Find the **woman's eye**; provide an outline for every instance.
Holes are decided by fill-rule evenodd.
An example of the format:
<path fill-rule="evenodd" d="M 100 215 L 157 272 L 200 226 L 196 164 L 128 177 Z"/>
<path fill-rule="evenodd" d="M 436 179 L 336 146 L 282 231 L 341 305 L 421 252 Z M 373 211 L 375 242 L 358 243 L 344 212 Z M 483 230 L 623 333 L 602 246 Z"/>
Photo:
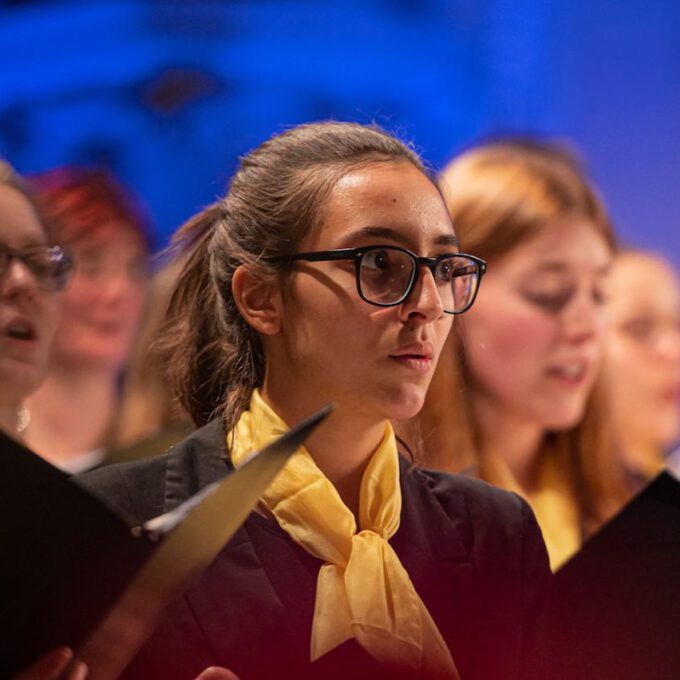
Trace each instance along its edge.
<path fill-rule="evenodd" d="M 437 279 L 444 282 L 450 282 L 454 279 L 468 278 L 473 276 L 477 273 L 475 267 L 455 260 L 450 259 L 441 261 L 437 267 Z"/>
<path fill-rule="evenodd" d="M 384 270 L 390 268 L 390 261 L 389 254 L 385 251 L 370 251 L 365 254 L 363 263 L 367 268 L 378 270 Z"/>
<path fill-rule="evenodd" d="M 621 328 L 625 334 L 637 340 L 645 340 L 652 336 L 655 331 L 655 323 L 652 319 L 646 318 L 640 318 L 634 319 L 622 324 Z"/>
<path fill-rule="evenodd" d="M 530 291 L 525 293 L 525 297 L 529 302 L 542 309 L 551 313 L 556 313 L 562 310 L 569 302 L 573 294 L 572 290 L 565 290 L 567 291 L 551 292 Z"/>
<path fill-rule="evenodd" d="M 101 274 L 103 270 L 103 262 L 101 258 L 88 256 L 81 256 L 76 258 L 76 262 L 79 273 L 88 276 L 95 277 Z"/>
<path fill-rule="evenodd" d="M 450 281 L 452 277 L 453 273 L 453 267 L 451 262 L 444 261 L 440 263 L 437 269 L 438 278 L 443 281 Z"/>

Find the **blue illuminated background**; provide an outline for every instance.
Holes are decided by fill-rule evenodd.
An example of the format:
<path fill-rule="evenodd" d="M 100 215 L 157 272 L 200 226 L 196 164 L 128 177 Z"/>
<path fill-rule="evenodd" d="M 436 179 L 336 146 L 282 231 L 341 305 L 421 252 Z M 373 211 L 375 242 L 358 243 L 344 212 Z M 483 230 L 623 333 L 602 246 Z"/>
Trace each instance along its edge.
<path fill-rule="evenodd" d="M 624 241 L 663 250 L 680 265 L 680 3 L 675 0 L 349 0 L 217 2 L 179 0 L 0 2 L 0 151 L 22 172 L 40 171 L 66 162 L 106 164 L 136 189 L 149 206 L 164 236 L 222 191 L 239 156 L 276 131 L 303 121 L 327 118 L 377 122 L 413 141 L 426 159 L 437 168 L 479 136 L 501 132 L 536 132 L 570 141 L 580 151 L 604 193 Z"/>

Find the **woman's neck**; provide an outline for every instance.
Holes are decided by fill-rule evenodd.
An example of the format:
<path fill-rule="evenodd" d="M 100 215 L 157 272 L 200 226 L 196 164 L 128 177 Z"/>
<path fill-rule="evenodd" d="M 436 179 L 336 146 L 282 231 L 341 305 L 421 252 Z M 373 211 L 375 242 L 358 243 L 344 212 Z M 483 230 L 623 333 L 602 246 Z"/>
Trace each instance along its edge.
<path fill-rule="evenodd" d="M 640 473 L 646 477 L 650 478 L 658 474 L 663 465 L 664 455 L 663 450 L 650 440 L 644 437 L 635 437 L 631 435 L 621 438 L 624 440 L 621 449 L 621 454 L 625 467 L 634 472 Z"/>
<path fill-rule="evenodd" d="M 338 405 L 319 428 L 312 433 L 305 443 L 305 447 L 313 458 L 316 464 L 330 482 L 334 485 L 343 501 L 356 517 L 358 513 L 361 484 L 364 472 L 373 454 L 380 444 L 384 435 L 386 422 L 368 418 L 359 409 Z M 293 404 L 279 398 L 264 386 L 261 391 L 263 398 L 285 422 L 292 425 L 309 416 L 323 404 L 308 405 L 303 402 Z"/>
<path fill-rule="evenodd" d="M 480 435 L 480 443 L 483 455 L 497 457 L 503 461 L 522 490 L 529 493 L 536 484 L 536 465 L 544 432 L 539 425 L 510 412 L 489 398 L 477 394 L 473 399 L 473 408 L 478 424 Z"/>
<path fill-rule="evenodd" d="M 18 434 L 19 412 L 20 414 L 21 405 L 19 401 L 15 399 L 8 399 L 0 401 L 0 429 L 4 430 L 9 435 L 16 438 Z"/>
<path fill-rule="evenodd" d="M 114 416 L 118 401 L 116 378 L 110 371 L 61 369 L 54 367 L 41 387 L 26 404 L 31 418 L 25 437 L 28 445 L 56 465 L 65 465 L 75 458 L 99 448 L 104 444 L 104 439 Z"/>

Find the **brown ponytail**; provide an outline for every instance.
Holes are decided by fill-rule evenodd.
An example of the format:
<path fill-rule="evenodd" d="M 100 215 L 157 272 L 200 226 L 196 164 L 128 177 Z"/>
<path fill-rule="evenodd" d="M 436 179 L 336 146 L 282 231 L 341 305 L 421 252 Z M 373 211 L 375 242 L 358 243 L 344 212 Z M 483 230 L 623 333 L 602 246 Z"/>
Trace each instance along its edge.
<path fill-rule="evenodd" d="M 188 255 L 169 305 L 162 338 L 158 343 L 158 351 L 166 362 L 167 375 L 181 404 L 189 413 L 196 424 L 204 424 L 212 417 L 216 405 L 220 403 L 228 377 L 229 363 L 224 357 L 230 354 L 229 348 L 223 337 L 217 315 L 218 297 L 210 272 L 209 261 L 209 249 L 216 223 L 221 219 L 222 210 L 218 202 L 190 219 L 176 234 L 171 247 L 174 252 Z"/>

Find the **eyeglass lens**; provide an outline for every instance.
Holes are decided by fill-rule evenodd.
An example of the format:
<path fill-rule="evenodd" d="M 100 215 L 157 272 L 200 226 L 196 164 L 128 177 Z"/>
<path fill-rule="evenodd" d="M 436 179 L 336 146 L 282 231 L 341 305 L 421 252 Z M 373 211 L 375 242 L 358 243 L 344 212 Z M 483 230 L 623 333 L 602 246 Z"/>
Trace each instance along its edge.
<path fill-rule="evenodd" d="M 386 305 L 397 303 L 403 299 L 409 291 L 416 274 L 416 263 L 411 256 L 401 250 L 382 248 L 363 252 L 359 275 L 361 291 L 364 298 L 371 302 Z M 464 257 L 452 256 L 438 262 L 434 274 L 444 309 L 448 312 L 456 312 L 466 308 L 474 295 L 479 277 L 477 264 Z"/>
<path fill-rule="evenodd" d="M 63 289 L 68 281 L 69 274 L 71 270 L 71 260 L 59 246 L 35 246 L 15 251 L 0 243 L 0 277 L 5 274 L 13 258 L 19 258 L 33 274 L 40 288 L 51 291 Z"/>

